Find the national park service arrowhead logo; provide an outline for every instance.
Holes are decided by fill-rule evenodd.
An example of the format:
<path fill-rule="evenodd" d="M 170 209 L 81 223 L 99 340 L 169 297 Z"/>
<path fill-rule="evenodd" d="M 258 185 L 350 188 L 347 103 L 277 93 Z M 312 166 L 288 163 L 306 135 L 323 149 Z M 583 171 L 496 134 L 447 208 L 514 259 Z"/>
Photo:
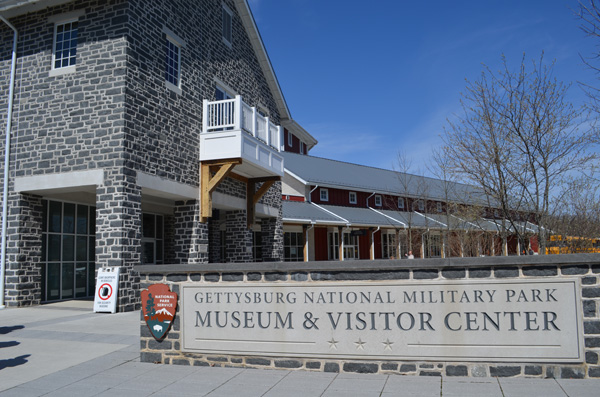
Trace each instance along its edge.
<path fill-rule="evenodd" d="M 150 331 L 155 339 L 159 341 L 165 337 L 171 325 L 175 315 L 177 304 L 177 294 L 170 291 L 168 286 L 164 284 L 153 284 L 148 289 L 141 292 L 142 308 L 145 320 Z"/>

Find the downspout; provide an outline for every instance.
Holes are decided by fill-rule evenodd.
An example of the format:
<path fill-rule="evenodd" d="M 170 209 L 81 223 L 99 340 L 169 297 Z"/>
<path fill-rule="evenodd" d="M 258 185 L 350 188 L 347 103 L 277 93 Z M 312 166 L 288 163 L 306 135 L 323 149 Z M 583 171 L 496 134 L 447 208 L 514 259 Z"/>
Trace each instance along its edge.
<path fill-rule="evenodd" d="M 13 101 L 13 96 L 15 80 L 17 45 L 18 34 L 16 28 L 0 15 L 0 19 L 14 32 L 10 79 L 9 88 L 8 104 L 6 130 L 5 153 L 4 165 L 3 194 L 2 229 L 0 275 L 0 309 L 5 308 L 4 300 L 5 288 L 6 247 L 6 242 L 8 191 L 9 165 L 10 153 L 10 141 Z"/>
<path fill-rule="evenodd" d="M 307 228 L 305 233 L 306 249 L 306 256 L 304 261 L 306 262 L 310 261 L 308 260 L 310 247 L 309 246 L 309 231 L 314 228 L 316 222 L 311 221 L 310 227 Z"/>
<path fill-rule="evenodd" d="M 366 203 L 366 207 L 369 208 L 368 202 L 370 198 L 376 194 L 374 191 L 368 198 L 367 196 Z"/>
<path fill-rule="evenodd" d="M 312 202 L 311 197 L 312 193 L 319 187 L 319 185 L 315 185 L 315 187 L 311 190 L 310 191 L 308 195 L 308 202 Z"/>

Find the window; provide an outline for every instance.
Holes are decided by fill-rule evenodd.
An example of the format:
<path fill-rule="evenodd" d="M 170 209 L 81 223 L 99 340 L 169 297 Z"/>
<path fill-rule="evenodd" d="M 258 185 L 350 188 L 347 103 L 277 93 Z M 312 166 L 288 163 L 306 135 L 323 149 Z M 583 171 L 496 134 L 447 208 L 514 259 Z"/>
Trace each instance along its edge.
<path fill-rule="evenodd" d="M 304 261 L 304 242 L 303 233 L 299 232 L 284 232 L 284 261 Z"/>
<path fill-rule="evenodd" d="M 359 253 L 358 236 L 354 236 L 348 232 L 343 232 L 343 255 L 344 259 L 359 259 Z M 339 260 L 339 234 L 336 232 L 329 232 L 328 236 L 329 260 Z"/>
<path fill-rule="evenodd" d="M 218 101 L 223 100 L 232 99 L 235 97 L 230 92 L 221 86 L 220 85 L 216 85 L 215 94 L 216 100 Z"/>
<path fill-rule="evenodd" d="M 166 82 L 172 84 L 173 88 L 174 87 L 180 88 L 180 76 L 181 50 L 180 46 L 167 36 L 166 43 L 166 63 L 165 76 Z"/>
<path fill-rule="evenodd" d="M 349 192 L 349 200 L 350 204 L 357 204 L 357 196 L 356 192 Z"/>
<path fill-rule="evenodd" d="M 382 206 L 382 196 L 380 195 L 376 195 L 375 198 L 375 206 L 379 206 L 378 207 Z"/>
<path fill-rule="evenodd" d="M 53 69 L 58 69 L 70 67 L 75 67 L 76 63 L 76 59 L 78 36 L 78 20 L 73 20 L 55 24 L 55 26 L 53 60 Z"/>
<path fill-rule="evenodd" d="M 329 201 L 328 198 L 328 189 L 323 188 L 321 189 L 320 190 L 320 200 L 323 201 Z"/>
<path fill-rule="evenodd" d="M 425 211 L 425 204 L 424 200 L 418 200 L 417 202 L 417 206 L 419 211 Z"/>
<path fill-rule="evenodd" d="M 253 231 L 253 261 L 256 262 L 261 262 L 262 260 L 262 232 L 260 231 Z"/>
<path fill-rule="evenodd" d="M 441 251 L 442 247 L 441 236 L 438 234 L 432 234 L 428 233 L 423 235 L 424 240 L 423 242 L 425 250 L 425 258 L 441 257 Z"/>
<path fill-rule="evenodd" d="M 403 209 L 405 208 L 404 205 L 404 199 L 402 198 L 398 198 L 398 207 L 399 209 Z"/>
<path fill-rule="evenodd" d="M 90 297 L 94 295 L 95 281 L 95 229 L 96 211 L 95 207 L 82 204 L 42 200 L 42 223 L 41 266 L 42 273 L 41 286 L 42 293 L 41 301 L 51 301 L 65 299 Z"/>
<path fill-rule="evenodd" d="M 301 141 L 300 144 L 300 154 L 305 154 L 305 146 L 304 142 Z"/>
<path fill-rule="evenodd" d="M 437 212 L 441 213 L 443 211 L 442 207 L 442 203 L 441 202 L 437 202 L 436 204 Z"/>
<path fill-rule="evenodd" d="M 382 233 L 382 259 L 399 259 L 397 253 L 397 249 L 396 238 L 395 234 Z"/>
<path fill-rule="evenodd" d="M 227 46 L 231 47 L 232 43 L 232 12 L 224 3 L 222 6 L 222 37 L 223 41 Z"/>
<path fill-rule="evenodd" d="M 164 249 L 163 216 L 159 215 L 144 213 L 142 220 L 142 228 L 143 232 L 142 239 L 142 264 L 162 264 L 163 262 Z"/>
<path fill-rule="evenodd" d="M 290 132 L 288 132 L 288 145 L 289 147 L 293 147 L 293 134 Z"/>

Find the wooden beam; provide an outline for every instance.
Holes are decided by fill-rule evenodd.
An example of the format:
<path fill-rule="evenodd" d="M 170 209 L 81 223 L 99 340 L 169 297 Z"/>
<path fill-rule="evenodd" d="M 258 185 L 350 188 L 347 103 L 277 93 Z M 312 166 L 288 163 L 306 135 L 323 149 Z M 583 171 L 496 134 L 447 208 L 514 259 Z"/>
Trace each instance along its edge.
<path fill-rule="evenodd" d="M 249 179 L 246 177 L 240 175 L 233 172 L 228 175 L 228 176 L 233 179 L 235 179 L 244 183 L 247 183 Z"/>
<path fill-rule="evenodd" d="M 220 183 L 224 180 L 237 164 L 235 163 L 226 164 L 222 165 L 215 175 L 210 179 L 208 189 L 211 194 Z"/>
<path fill-rule="evenodd" d="M 241 164 L 242 160 L 238 158 L 219 160 L 200 162 L 200 174 L 201 178 L 200 183 L 200 207 L 201 222 L 206 223 L 208 219 L 212 216 L 212 193 L 217 187 L 231 172 L 236 165 Z M 211 177 L 211 170 L 216 170 L 215 175 Z"/>
<path fill-rule="evenodd" d="M 201 215 L 201 222 L 206 224 L 208 217 L 212 216 L 212 202 L 211 195 L 209 190 L 210 174 L 210 166 L 205 164 L 200 163 L 201 186 L 200 193 Z"/>
<path fill-rule="evenodd" d="M 265 181 L 261 186 L 255 194 L 254 192 L 253 199 L 253 205 L 256 205 L 258 202 L 264 195 L 274 183 L 276 181 Z M 254 179 L 251 179 L 252 183 L 256 183 Z"/>

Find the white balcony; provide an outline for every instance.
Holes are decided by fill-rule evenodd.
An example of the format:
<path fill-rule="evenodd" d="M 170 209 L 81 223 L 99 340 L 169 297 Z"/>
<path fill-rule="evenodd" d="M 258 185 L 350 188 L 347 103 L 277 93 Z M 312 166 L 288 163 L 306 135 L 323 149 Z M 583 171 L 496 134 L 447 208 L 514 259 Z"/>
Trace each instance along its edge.
<path fill-rule="evenodd" d="M 233 99 L 217 101 L 203 101 L 203 120 L 202 131 L 200 135 L 200 161 L 206 161 L 238 158 L 242 159 L 242 164 L 235 167 L 235 172 L 243 176 L 250 178 L 276 176 L 283 176 L 283 158 L 280 153 L 282 149 L 282 128 L 270 122 L 269 118 L 258 113 L 257 109 L 248 105 L 242 101 L 241 96 L 237 96 Z"/>

